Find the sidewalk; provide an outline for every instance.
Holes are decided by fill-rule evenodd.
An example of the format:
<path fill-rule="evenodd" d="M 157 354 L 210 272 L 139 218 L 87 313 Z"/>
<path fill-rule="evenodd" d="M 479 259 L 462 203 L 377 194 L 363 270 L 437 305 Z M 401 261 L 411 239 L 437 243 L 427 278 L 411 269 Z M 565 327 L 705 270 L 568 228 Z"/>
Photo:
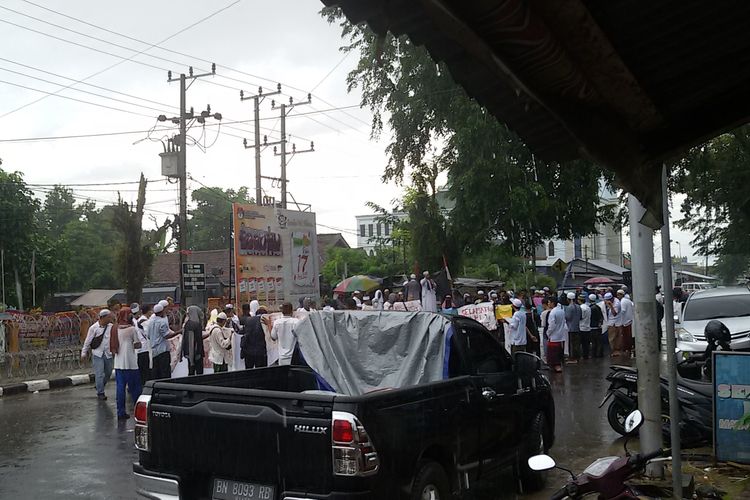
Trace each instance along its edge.
<path fill-rule="evenodd" d="M 47 376 L 47 378 L 28 380 L 0 380 L 0 397 L 4 397 L 29 392 L 34 392 L 86 384 L 94 382 L 94 373 L 85 373 L 61 374 L 52 374 Z"/>

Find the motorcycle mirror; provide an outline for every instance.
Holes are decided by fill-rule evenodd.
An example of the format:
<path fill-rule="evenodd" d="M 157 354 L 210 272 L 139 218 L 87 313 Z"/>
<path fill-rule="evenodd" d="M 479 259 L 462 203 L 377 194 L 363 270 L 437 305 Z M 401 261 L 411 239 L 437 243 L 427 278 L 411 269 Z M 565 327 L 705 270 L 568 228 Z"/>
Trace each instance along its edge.
<path fill-rule="evenodd" d="M 543 471 L 550 470 L 555 468 L 556 464 L 553 458 L 545 454 L 541 454 L 539 455 L 533 456 L 528 459 L 528 467 L 534 471 Z"/>
<path fill-rule="evenodd" d="M 636 409 L 627 416 L 624 423 L 624 428 L 627 434 L 634 433 L 643 423 L 643 415 L 641 411 Z"/>

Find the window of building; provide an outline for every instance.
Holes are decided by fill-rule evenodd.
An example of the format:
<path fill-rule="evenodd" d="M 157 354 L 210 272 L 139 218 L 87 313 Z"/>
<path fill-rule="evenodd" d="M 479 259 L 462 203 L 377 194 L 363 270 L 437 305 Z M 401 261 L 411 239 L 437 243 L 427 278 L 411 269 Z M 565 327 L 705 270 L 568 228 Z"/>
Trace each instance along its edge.
<path fill-rule="evenodd" d="M 551 257 L 555 256 L 555 249 L 554 242 L 550 241 L 548 245 L 548 251 L 547 253 L 548 257 Z"/>
<path fill-rule="evenodd" d="M 360 237 L 365 237 L 366 235 L 365 229 L 365 225 L 363 224 L 361 224 L 359 229 L 360 229 L 359 233 Z"/>
<path fill-rule="evenodd" d="M 381 236 L 382 226 L 379 222 L 376 227 L 376 233 L 379 238 Z"/>
<path fill-rule="evenodd" d="M 390 232 L 390 227 L 389 223 L 385 223 L 384 226 L 384 234 L 385 236 L 389 236 Z"/>
<path fill-rule="evenodd" d="M 371 237 L 373 236 L 373 224 L 369 224 L 368 227 L 368 236 Z"/>
<path fill-rule="evenodd" d="M 582 258 L 582 241 L 580 237 L 574 239 L 574 258 L 578 259 Z"/>

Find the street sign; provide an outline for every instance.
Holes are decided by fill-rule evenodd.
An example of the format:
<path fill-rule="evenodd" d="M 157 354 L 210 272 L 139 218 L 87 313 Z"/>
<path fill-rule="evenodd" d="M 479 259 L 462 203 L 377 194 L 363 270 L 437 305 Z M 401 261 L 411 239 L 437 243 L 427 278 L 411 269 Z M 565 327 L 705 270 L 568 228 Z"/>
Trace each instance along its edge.
<path fill-rule="evenodd" d="M 182 271 L 183 289 L 188 290 L 197 291 L 206 289 L 206 283 L 205 264 L 201 263 L 182 263 Z"/>

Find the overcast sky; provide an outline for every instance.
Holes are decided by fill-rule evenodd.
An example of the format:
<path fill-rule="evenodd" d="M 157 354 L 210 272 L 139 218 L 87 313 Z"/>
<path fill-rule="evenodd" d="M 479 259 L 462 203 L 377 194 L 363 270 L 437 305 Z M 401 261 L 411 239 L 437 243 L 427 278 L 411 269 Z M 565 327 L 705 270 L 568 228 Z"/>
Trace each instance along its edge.
<path fill-rule="evenodd" d="M 287 132 L 299 149 L 307 149 L 314 140 L 316 152 L 297 155 L 288 166 L 289 192 L 298 202 L 311 204 L 317 215 L 318 232 L 343 232 L 350 244 L 356 244 L 354 215 L 367 213 L 366 201 L 387 205 L 399 195 L 400 187 L 379 181 L 386 161 L 384 143 L 369 140 L 370 112 L 358 109 L 359 93 L 347 93 L 345 78 L 357 61 L 354 54 L 346 58 L 340 51 L 340 30 L 320 17 L 321 3 L 314 0 L 243 1 L 202 2 L 194 0 L 107 2 L 88 0 L 32 1 L 59 14 L 22 0 L 6 0 L 0 8 L 0 39 L 4 40 L 0 61 L 0 140 L 150 130 L 158 114 L 177 115 L 179 102 L 179 83 L 167 83 L 167 69 L 176 76 L 192 65 L 201 73 L 211 66 L 202 60 L 217 62 L 217 76 L 197 79 L 188 92 L 187 105 L 201 111 L 209 103 L 213 112 L 221 112 L 226 122 L 252 119 L 252 101 L 239 102 L 239 88 L 251 95 L 261 85 L 269 92 L 280 81 L 286 100 L 304 101 L 308 90 L 313 92 L 312 105 L 300 106 L 291 112 L 310 115 L 287 118 Z M 146 202 L 151 215 L 160 219 L 177 212 L 177 187 L 162 181 L 159 153 L 163 148 L 158 140 L 170 134 L 164 131 L 151 133 L 151 140 L 143 133 L 97 137 L 0 143 L 2 169 L 23 172 L 26 182 L 38 185 L 136 182 L 141 171 L 150 181 Z M 201 183 L 225 188 L 247 186 L 254 195 L 254 155 L 242 146 L 242 136 L 252 142 L 252 122 L 216 128 L 194 126 L 189 135 L 210 147 L 204 152 L 195 145 L 187 150 L 189 189 L 199 188 Z M 133 200 L 135 185 L 75 186 L 77 196 L 94 198 L 101 205 L 116 200 L 118 187 L 124 199 Z M 262 133 L 278 141 L 278 111 L 271 109 L 270 97 L 261 106 Z M 269 147 L 262 156 L 263 175 L 279 176 L 279 159 Z M 688 234 L 674 230 L 673 254 L 691 255 Z M 226 10 L 167 40 L 162 41 L 227 6 Z M 263 188 L 268 195 L 279 197 L 279 190 L 266 180 Z M 131 37 L 127 38 L 82 23 L 78 20 Z M 79 83 L 68 89 L 62 88 L 82 79 L 95 87 Z M 76 89 L 116 99 L 102 98 Z M 37 91 L 59 94 L 53 97 Z"/>

